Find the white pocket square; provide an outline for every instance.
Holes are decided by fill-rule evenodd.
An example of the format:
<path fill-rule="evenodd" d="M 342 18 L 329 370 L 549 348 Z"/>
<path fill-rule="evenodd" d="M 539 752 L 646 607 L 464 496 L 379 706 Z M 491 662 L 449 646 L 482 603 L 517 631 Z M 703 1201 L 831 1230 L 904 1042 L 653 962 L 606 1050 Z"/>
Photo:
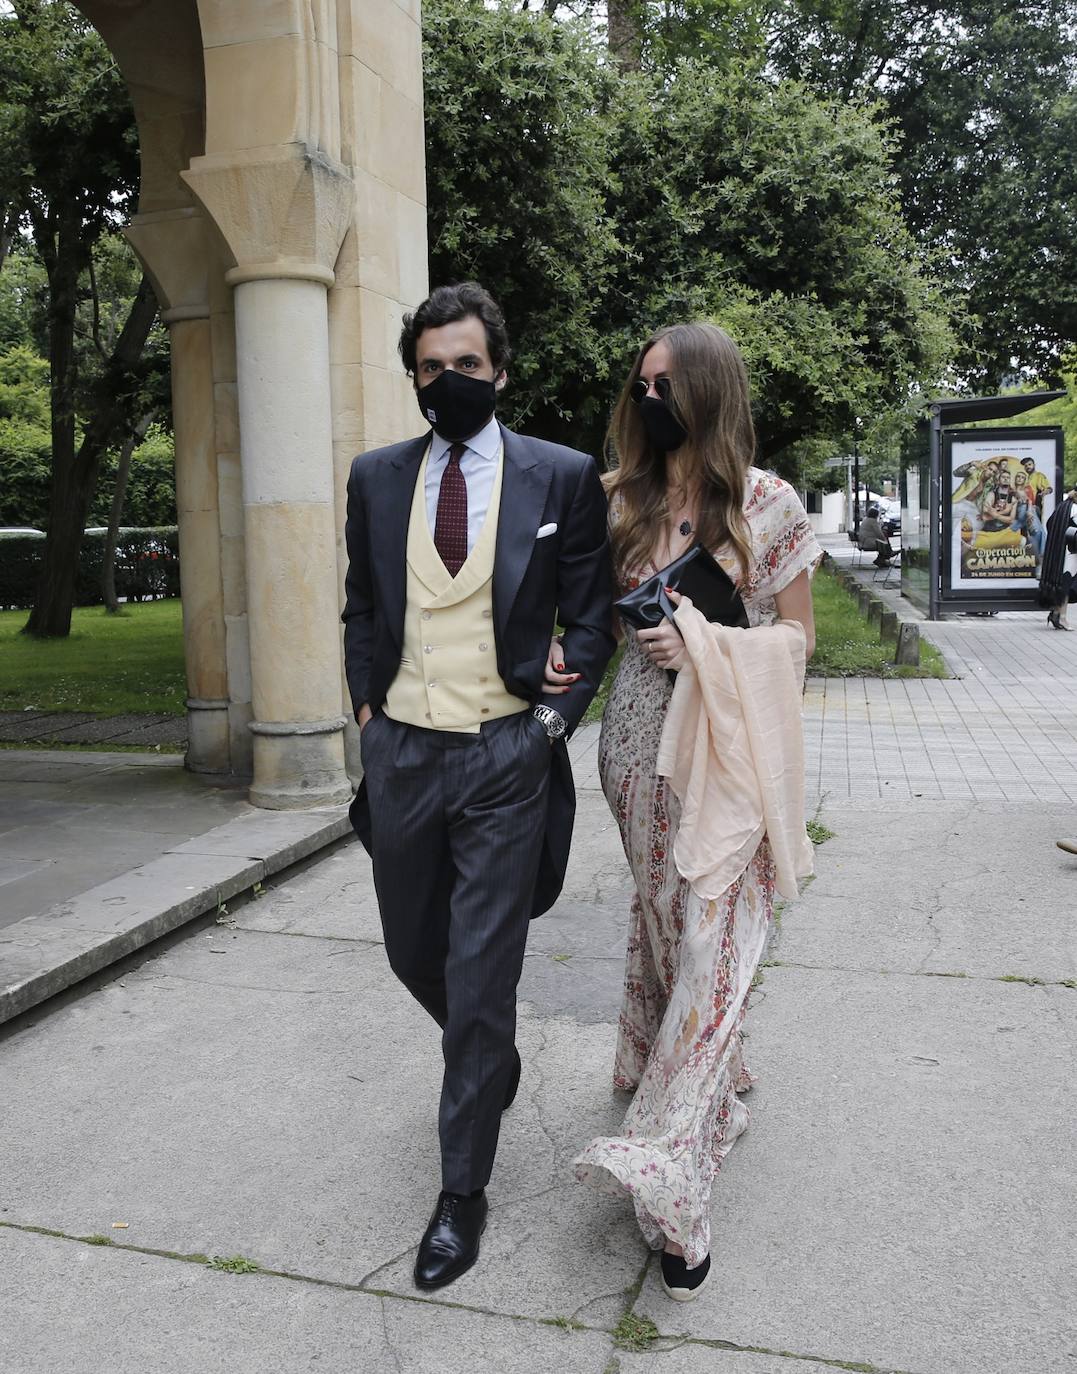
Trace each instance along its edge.
<path fill-rule="evenodd" d="M 558 528 L 557 522 L 543 525 L 537 531 L 536 539 L 541 539 L 550 535 L 556 532 Z"/>

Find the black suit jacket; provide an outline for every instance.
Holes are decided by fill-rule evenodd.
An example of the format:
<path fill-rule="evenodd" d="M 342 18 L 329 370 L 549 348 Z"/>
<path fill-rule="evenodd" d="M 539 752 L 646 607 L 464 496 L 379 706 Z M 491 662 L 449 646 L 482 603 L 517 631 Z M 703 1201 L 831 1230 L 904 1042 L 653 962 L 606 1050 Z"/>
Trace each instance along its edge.
<path fill-rule="evenodd" d="M 593 458 L 578 451 L 516 434 L 502 426 L 504 465 L 493 579 L 493 617 L 498 669 L 509 691 L 525 700 L 550 704 L 565 717 L 571 734 L 594 695 L 616 644 L 612 632 L 612 577 L 605 496 Z M 365 703 L 375 712 L 383 703 L 400 665 L 406 601 L 406 545 L 415 485 L 430 435 L 360 455 L 353 462 L 348 484 L 346 605 L 343 613 L 346 672 L 354 711 Z M 555 901 L 564 880 L 576 801 L 565 741 L 554 747 L 546 841 L 533 912 L 537 916 Z M 547 696 L 541 690 L 554 623 L 563 627 L 565 663 L 581 677 L 565 695 Z M 352 821 L 365 847 L 370 848 L 369 809 L 362 784 L 352 808 Z M 539 528 L 556 523 L 556 532 L 538 540 Z"/>

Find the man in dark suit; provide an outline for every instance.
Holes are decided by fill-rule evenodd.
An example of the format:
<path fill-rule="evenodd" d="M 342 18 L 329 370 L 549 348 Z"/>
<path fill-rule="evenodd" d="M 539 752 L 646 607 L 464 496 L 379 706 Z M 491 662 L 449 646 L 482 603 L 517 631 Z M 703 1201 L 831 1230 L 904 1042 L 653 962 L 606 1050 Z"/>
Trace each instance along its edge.
<path fill-rule="evenodd" d="M 515 1097 L 521 1069 L 515 1043 L 516 996 L 529 920 L 554 903 L 563 881 L 576 802 L 565 741 L 586 710 L 612 652 L 612 586 L 605 496 L 591 456 L 507 430 L 493 416 L 511 352 L 496 302 L 475 282 L 439 288 L 404 323 L 399 350 L 432 433 L 356 457 L 348 485 L 345 664 L 361 740 L 364 778 L 351 810 L 354 828 L 371 854 L 388 959 L 396 975 L 442 1028 L 444 1072 L 439 1118 L 442 1165 L 441 1193 L 418 1250 L 414 1279 L 421 1288 L 437 1288 L 462 1274 L 477 1258 L 501 1114 Z M 576 672 L 567 694 L 545 696 L 543 679 L 554 623 L 562 625 L 565 656 Z"/>

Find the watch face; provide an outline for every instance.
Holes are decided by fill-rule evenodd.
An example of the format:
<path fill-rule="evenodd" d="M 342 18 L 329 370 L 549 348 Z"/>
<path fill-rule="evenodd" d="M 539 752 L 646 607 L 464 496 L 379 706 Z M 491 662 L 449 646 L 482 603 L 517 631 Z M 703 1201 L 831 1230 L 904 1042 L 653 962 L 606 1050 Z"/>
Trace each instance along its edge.
<path fill-rule="evenodd" d="M 542 725 L 550 739 L 560 738 L 566 731 L 567 725 L 563 717 L 552 708 L 540 704 L 533 709 L 533 715 Z"/>

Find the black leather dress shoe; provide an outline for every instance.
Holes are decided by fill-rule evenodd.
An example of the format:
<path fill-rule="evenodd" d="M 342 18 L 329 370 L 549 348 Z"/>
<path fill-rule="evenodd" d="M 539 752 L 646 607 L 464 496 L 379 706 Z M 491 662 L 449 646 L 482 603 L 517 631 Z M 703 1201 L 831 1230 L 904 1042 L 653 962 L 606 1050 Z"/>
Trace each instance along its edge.
<path fill-rule="evenodd" d="M 422 1289 L 436 1289 L 453 1281 L 473 1265 L 479 1255 L 480 1239 L 486 1224 L 488 1205 L 484 1191 L 473 1197 L 442 1191 L 420 1244 L 414 1272 L 415 1284 Z"/>
<path fill-rule="evenodd" d="M 522 1064 L 518 1050 L 514 1046 L 514 1061 L 501 1111 L 507 1110 L 513 1103 L 516 1097 L 521 1077 Z"/>

